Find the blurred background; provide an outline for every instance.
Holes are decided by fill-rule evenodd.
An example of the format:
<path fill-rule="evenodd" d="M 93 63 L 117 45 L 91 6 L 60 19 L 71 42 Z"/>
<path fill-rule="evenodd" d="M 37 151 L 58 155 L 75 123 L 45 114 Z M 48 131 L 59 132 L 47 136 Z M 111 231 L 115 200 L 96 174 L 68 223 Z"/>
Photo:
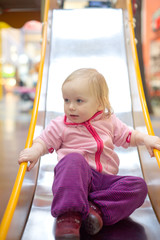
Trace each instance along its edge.
<path fill-rule="evenodd" d="M 13 97 L 15 101 L 20 101 L 20 105 L 17 105 L 20 111 L 26 111 L 30 113 L 32 107 L 37 79 L 40 59 L 42 28 L 42 24 L 44 5 L 45 0 L 38 1 L 34 0 L 24 1 L 15 0 L 14 2 L 11 0 L 0 0 L 0 104 L 2 109 L 3 104 L 7 103 L 7 99 Z M 157 115 L 160 115 L 160 1 L 158 0 L 150 1 L 152 0 L 132 0 L 133 8 L 133 12 L 135 19 L 135 33 L 138 41 L 137 46 L 139 57 L 142 78 L 144 85 L 149 111 Z M 84 0 L 79 1 L 77 0 L 51 0 L 51 8 L 62 8 L 66 9 L 95 7 L 102 8 L 108 7 L 125 8 L 125 0 L 88 1 Z"/>

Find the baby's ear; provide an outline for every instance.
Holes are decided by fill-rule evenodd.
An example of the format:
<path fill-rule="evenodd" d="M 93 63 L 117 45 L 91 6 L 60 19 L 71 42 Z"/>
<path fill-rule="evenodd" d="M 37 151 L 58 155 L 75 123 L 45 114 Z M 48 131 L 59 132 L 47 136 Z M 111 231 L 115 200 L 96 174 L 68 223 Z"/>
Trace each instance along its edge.
<path fill-rule="evenodd" d="M 100 111 L 104 110 L 103 109 L 103 106 L 101 104 L 99 105 L 97 110 Z"/>

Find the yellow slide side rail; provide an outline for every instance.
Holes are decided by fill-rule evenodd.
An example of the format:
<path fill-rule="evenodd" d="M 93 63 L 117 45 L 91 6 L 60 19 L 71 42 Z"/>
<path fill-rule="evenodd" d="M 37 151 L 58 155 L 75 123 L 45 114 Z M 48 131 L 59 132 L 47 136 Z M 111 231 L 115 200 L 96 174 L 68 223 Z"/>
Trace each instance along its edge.
<path fill-rule="evenodd" d="M 39 72 L 37 84 L 36 91 L 33 108 L 30 124 L 30 125 L 27 138 L 25 148 L 27 148 L 31 147 L 32 143 L 37 119 L 39 102 L 41 90 L 42 81 L 43 71 L 45 56 L 47 41 L 47 35 L 48 17 L 48 13 L 50 4 L 50 0 L 45 0 L 45 6 L 43 22 L 43 28 L 42 37 L 43 39 L 41 49 L 41 59 L 39 68 Z M 1 240 L 5 240 L 10 226 L 15 209 L 18 201 L 22 185 L 27 168 L 27 163 L 22 163 L 19 168 L 19 169 L 13 189 L 6 209 L 0 226 L 0 238 Z"/>
<path fill-rule="evenodd" d="M 135 42 L 135 35 L 133 25 L 133 17 L 131 0 L 127 0 L 127 7 L 129 18 L 130 35 L 132 51 L 134 62 L 134 63 L 136 74 L 138 89 L 143 113 L 146 126 L 147 130 L 149 135 L 154 135 L 154 133 L 152 125 L 150 118 L 144 92 L 141 75 L 139 66 L 139 62 L 138 58 L 136 45 Z M 159 168 L 160 166 L 160 151 L 154 149 L 154 154 L 156 158 Z"/>

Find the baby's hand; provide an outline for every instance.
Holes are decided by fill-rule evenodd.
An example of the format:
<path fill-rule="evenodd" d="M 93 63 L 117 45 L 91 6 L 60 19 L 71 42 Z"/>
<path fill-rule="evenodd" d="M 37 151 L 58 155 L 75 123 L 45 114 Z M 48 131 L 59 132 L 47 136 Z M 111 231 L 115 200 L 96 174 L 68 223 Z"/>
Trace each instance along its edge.
<path fill-rule="evenodd" d="M 21 151 L 19 156 L 19 160 L 18 161 L 20 165 L 23 162 L 29 162 L 30 164 L 27 169 L 27 171 L 29 171 L 34 167 L 38 160 L 40 156 L 39 152 L 34 149 L 36 148 L 30 147 L 32 148 L 27 148 Z"/>
<path fill-rule="evenodd" d="M 145 146 L 147 147 L 148 151 L 149 152 L 151 157 L 155 156 L 154 155 L 153 150 L 154 149 L 160 150 L 160 138 L 156 136 L 146 135 L 144 141 Z"/>

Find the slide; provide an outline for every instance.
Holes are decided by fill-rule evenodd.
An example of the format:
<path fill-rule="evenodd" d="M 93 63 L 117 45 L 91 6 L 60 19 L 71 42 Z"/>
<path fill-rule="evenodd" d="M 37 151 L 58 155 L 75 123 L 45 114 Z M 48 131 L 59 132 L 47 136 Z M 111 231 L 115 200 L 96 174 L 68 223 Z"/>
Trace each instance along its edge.
<path fill-rule="evenodd" d="M 63 102 L 61 94 L 61 86 L 65 78 L 74 70 L 85 67 L 95 68 L 105 76 L 110 92 L 110 101 L 115 114 L 128 125 L 141 131 L 146 132 L 146 130 L 137 88 L 136 78 L 132 56 L 128 22 L 128 14 L 126 10 L 118 9 L 76 9 L 74 10 L 56 10 L 49 12 L 49 21 L 48 40 L 44 67 L 42 87 L 37 121 L 35 133 L 35 137 L 39 134 L 42 129 L 48 124 L 51 119 L 63 114 Z M 129 175 L 142 176 L 146 179 L 150 192 L 155 198 L 148 196 L 141 208 L 137 209 L 130 217 L 112 226 L 104 227 L 98 235 L 89 237 L 82 230 L 81 239 L 102 239 L 109 240 L 113 239 L 132 240 L 158 240 L 160 235 L 160 228 L 158 218 L 158 204 L 155 192 L 158 187 L 157 181 L 160 171 L 155 158 L 151 159 L 145 147 L 124 149 L 122 148 L 115 148 L 120 158 L 120 175 Z M 57 162 L 56 153 L 45 155 L 41 158 L 39 166 L 35 167 L 31 173 L 26 173 L 19 201 L 10 228 L 7 239 L 38 240 L 54 240 L 54 228 L 55 220 L 50 213 L 50 208 L 53 196 L 51 189 L 54 177 L 53 170 Z M 20 233 L 18 229 L 21 229 Z"/>

